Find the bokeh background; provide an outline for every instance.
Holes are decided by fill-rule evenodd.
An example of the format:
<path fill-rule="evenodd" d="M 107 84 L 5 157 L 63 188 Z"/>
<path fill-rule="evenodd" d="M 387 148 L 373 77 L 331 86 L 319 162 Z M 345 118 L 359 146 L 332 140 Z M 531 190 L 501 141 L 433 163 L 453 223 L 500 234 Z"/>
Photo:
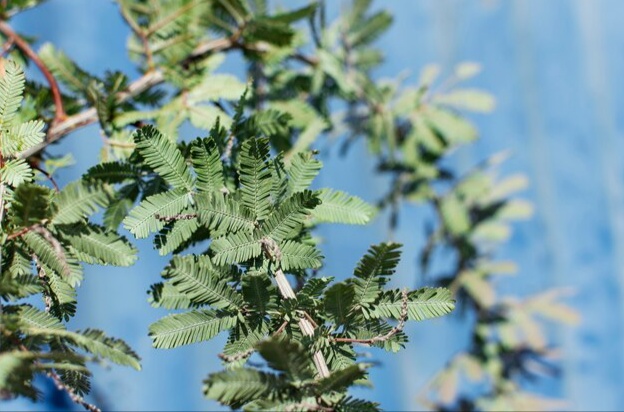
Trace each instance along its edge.
<path fill-rule="evenodd" d="M 624 410 L 624 302 L 624 33 L 624 0 L 389 0 L 376 2 L 376 7 L 386 7 L 395 17 L 395 25 L 379 42 L 388 60 L 377 73 L 381 78 L 409 70 L 415 82 L 419 70 L 427 63 L 440 63 L 446 70 L 465 60 L 480 62 L 485 70 L 470 85 L 488 90 L 497 98 L 497 108 L 493 115 L 472 117 L 481 132 L 480 141 L 455 153 L 452 160 L 458 170 L 464 170 L 495 152 L 510 148 L 513 157 L 503 165 L 502 174 L 525 173 L 532 183 L 523 196 L 533 202 L 537 212 L 532 220 L 515 225 L 511 239 L 500 251 L 500 257 L 516 260 L 521 268 L 517 277 L 500 284 L 506 293 L 522 296 L 552 287 L 572 287 L 577 293 L 567 301 L 584 317 L 579 328 L 552 331 L 555 341 L 562 346 L 561 376 L 529 384 L 530 388 L 543 394 L 564 398 L 573 410 Z M 89 267 L 79 294 L 78 317 L 70 322 L 70 328 L 97 327 L 128 341 L 142 357 L 144 369 L 140 373 L 119 367 L 96 368 L 93 400 L 107 410 L 213 410 L 219 407 L 201 397 L 201 381 L 220 366 L 216 354 L 224 340 L 167 351 L 153 350 L 147 334 L 148 325 L 166 313 L 148 306 L 146 292 L 168 260 L 154 252 L 149 241 L 141 242 L 139 264 L 127 269 Z M 129 32 L 119 15 L 116 4 L 109 0 L 49 0 L 45 5 L 19 15 L 12 23 L 22 33 L 51 41 L 89 71 L 101 75 L 104 69 L 119 69 L 135 79 L 137 74 L 124 49 Z M 417 410 L 416 392 L 448 358 L 466 344 L 467 319 L 453 317 L 410 326 L 408 332 L 412 343 L 398 357 L 372 353 L 382 364 L 372 372 L 375 387 L 359 394 L 379 402 L 388 410 Z M 326 165 L 317 184 L 339 188 L 373 202 L 379 197 L 388 181 L 375 176 L 364 145 L 355 145 L 346 157 L 339 157 L 337 147 L 321 143 L 319 147 Z M 384 215 L 367 227 L 327 227 L 320 232 L 325 238 L 326 274 L 340 277 L 349 273 L 370 244 L 388 239 Z M 416 265 L 416 254 L 423 243 L 424 224 L 430 217 L 425 209 L 409 207 L 402 211 L 399 229 L 393 238 L 405 244 L 404 258 L 395 281 L 396 286 L 422 284 Z M 101 142 L 96 126 L 74 133 L 50 151 L 59 154 L 73 152 L 76 166 L 58 172 L 62 184 L 75 179 L 96 161 Z M 0 405 L 1 410 L 64 410 L 73 406 L 51 389 L 45 406 L 18 400 Z M 222 69 L 243 75 L 240 58 L 231 57 Z M 327 1 L 332 15 L 340 12 L 340 1 Z"/>

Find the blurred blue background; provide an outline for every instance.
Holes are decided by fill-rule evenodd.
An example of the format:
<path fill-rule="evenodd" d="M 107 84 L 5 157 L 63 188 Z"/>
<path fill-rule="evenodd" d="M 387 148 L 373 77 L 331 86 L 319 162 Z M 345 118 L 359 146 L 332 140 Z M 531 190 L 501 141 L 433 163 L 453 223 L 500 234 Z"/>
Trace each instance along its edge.
<path fill-rule="evenodd" d="M 453 159 L 460 171 L 503 149 L 512 149 L 513 157 L 503 166 L 503 174 L 522 172 L 530 177 L 531 188 L 523 194 L 537 206 L 533 220 L 517 224 L 512 238 L 500 251 L 500 257 L 516 260 L 521 268 L 517 279 L 504 281 L 504 290 L 520 296 L 555 286 L 571 286 L 578 292 L 568 302 L 581 312 L 584 322 L 576 329 L 554 331 L 555 340 L 563 346 L 562 377 L 533 384 L 532 390 L 566 399 L 573 410 L 624 410 L 624 358 L 623 343 L 624 309 L 621 298 L 624 285 L 624 98 L 624 2 L 615 0 L 436 0 L 394 1 L 376 2 L 376 7 L 386 7 L 396 18 L 391 31 L 378 42 L 388 57 L 378 76 L 393 76 L 407 69 L 415 75 L 427 63 L 438 63 L 447 69 L 464 60 L 480 62 L 485 71 L 470 85 L 488 90 L 496 96 L 498 104 L 494 115 L 472 117 L 483 136 L 478 143 L 460 150 Z M 216 354 L 224 340 L 162 352 L 151 348 L 146 327 L 167 312 L 150 308 L 146 292 L 166 263 L 145 240 L 141 245 L 139 264 L 127 269 L 89 267 L 79 294 L 78 317 L 70 322 L 70 328 L 97 327 L 128 341 L 142 357 L 144 369 L 140 373 L 123 368 L 95 369 L 93 401 L 109 410 L 216 410 L 217 405 L 201 398 L 201 380 L 220 367 Z M 134 79 L 137 75 L 125 52 L 128 31 L 111 0 L 49 0 L 46 4 L 17 17 L 13 23 L 22 33 L 51 41 L 89 71 L 101 75 L 104 68 L 122 70 Z M 374 355 L 382 364 L 373 371 L 374 389 L 362 390 L 361 396 L 379 401 L 386 410 L 415 410 L 417 390 L 457 351 L 466 345 L 467 320 L 455 317 L 422 323 L 409 327 L 410 346 L 397 357 Z M 349 191 L 373 202 L 383 191 L 387 181 L 375 176 L 364 145 L 356 145 L 346 158 L 339 158 L 336 148 L 320 146 L 326 167 L 317 183 Z M 345 276 L 370 244 L 389 238 L 383 216 L 368 227 L 327 227 L 322 230 L 327 275 Z M 412 286 L 420 280 L 416 267 L 416 254 L 423 243 L 424 224 L 429 217 L 427 210 L 404 207 L 395 240 L 405 243 L 405 254 L 394 284 Z M 101 143 L 97 127 L 90 127 L 72 135 L 50 151 L 75 154 L 76 166 L 58 173 L 63 184 L 76 178 L 96 161 Z M 0 409 L 42 410 L 42 405 L 16 401 L 0 405 Z M 52 397 L 44 409 L 68 408 L 63 398 Z M 239 59 L 233 58 L 223 69 L 243 74 Z M 339 12 L 340 2 L 329 1 L 333 14 Z"/>

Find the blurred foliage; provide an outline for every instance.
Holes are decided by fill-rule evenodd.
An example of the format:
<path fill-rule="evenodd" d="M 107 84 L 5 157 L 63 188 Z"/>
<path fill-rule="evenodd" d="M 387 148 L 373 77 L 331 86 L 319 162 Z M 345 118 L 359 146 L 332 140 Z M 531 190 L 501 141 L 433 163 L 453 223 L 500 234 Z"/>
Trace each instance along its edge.
<path fill-rule="evenodd" d="M 134 80 L 119 71 L 96 76 L 80 68 L 67 54 L 46 42 L 37 53 L 3 21 L 0 25 L 4 56 L 23 64 L 33 63 L 44 72 L 46 83 L 27 82 L 19 120 L 30 127 L 17 133 L 2 130 L 4 208 L 9 211 L 14 191 L 38 202 L 37 213 L 19 219 L 5 214 L 3 257 L 16 244 L 46 231 L 36 245 L 51 249 L 40 267 L 68 284 L 70 294 L 79 277 L 64 279 L 65 262 L 131 264 L 131 247 L 113 233 L 122 225 L 139 239 L 154 234 L 155 247 L 161 255 L 174 255 L 162 274 L 164 281 L 152 286 L 149 299 L 154 307 L 186 310 L 162 318 L 149 328 L 154 347 L 169 348 L 207 340 L 226 330 L 230 336 L 221 356 L 227 370 L 210 375 L 205 382 L 205 395 L 233 408 L 288 410 L 376 410 L 379 405 L 347 396 L 348 387 L 366 383 L 369 364 L 356 362 L 355 345 L 373 346 L 394 352 L 405 346 L 404 322 L 447 314 L 456 303 L 471 324 L 469 348 L 453 357 L 418 398 L 432 410 L 486 410 L 549 409 L 560 404 L 523 391 L 523 380 L 554 371 L 552 338 L 541 319 L 567 324 L 578 322 L 578 315 L 560 302 L 563 292 L 551 291 L 521 299 L 500 294 L 494 282 L 515 270 L 514 263 L 497 261 L 496 248 L 510 236 L 513 221 L 531 216 L 531 205 L 512 196 L 527 184 L 522 175 L 499 179 L 493 171 L 505 156 L 497 155 L 465 173 L 456 173 L 449 155 L 478 138 L 477 130 L 465 116 L 465 112 L 488 113 L 496 106 L 493 97 L 468 85 L 481 69 L 475 62 L 460 63 L 448 74 L 435 64 L 424 68 L 415 87 L 403 78 L 377 79 L 374 72 L 384 61 L 374 42 L 393 24 L 386 10 L 374 11 L 369 0 L 354 0 L 332 23 L 327 21 L 324 1 L 288 11 L 261 0 L 116 0 L 131 33 L 126 47 L 141 76 Z M 372 246 L 349 278 L 339 281 L 320 276 L 322 259 L 313 230 L 322 223 L 365 224 L 380 210 L 389 210 L 389 228 L 396 229 L 403 207 L 431 208 L 435 217 L 427 230 L 427 243 L 419 245 L 421 271 L 441 287 L 405 291 L 384 288 L 399 259 L 398 244 L 388 243 Z M 358 198 L 332 189 L 308 190 L 322 166 L 313 150 L 325 142 L 340 144 L 344 153 L 359 139 L 364 139 L 379 172 L 391 182 L 375 208 Z M 94 165 L 82 179 L 59 193 L 30 183 L 35 169 L 46 178 L 72 158 L 51 159 L 44 148 L 81 127 L 98 121 L 104 142 L 100 164 Z M 29 373 L 47 361 L 12 349 L 5 364 Z M 222 71 L 221 64 L 233 53 L 241 53 L 247 68 L 246 80 Z M 0 2 L 0 15 L 4 20 L 38 1 Z M 435 252 L 440 249 L 451 263 L 443 273 L 430 274 Z M 190 124 L 206 138 L 179 139 L 179 127 Z M 86 389 L 63 375 L 58 378 L 71 395 L 85 393 Z M 51 304 L 48 312 L 62 319 L 73 314 L 67 307 Z M 102 227 L 83 220 L 102 206 Z M 5 373 L 3 395 L 21 394 Z M 67 344 L 65 335 L 51 335 L 44 341 Z M 22 339 L 19 324 L 2 329 Z M 90 236 L 101 242 L 101 247 L 82 245 Z M 32 288 L 46 298 L 57 292 Z M 0 280 L 7 283 L 11 272 L 3 270 Z M 264 361 L 259 367 L 248 359 L 257 356 Z"/>

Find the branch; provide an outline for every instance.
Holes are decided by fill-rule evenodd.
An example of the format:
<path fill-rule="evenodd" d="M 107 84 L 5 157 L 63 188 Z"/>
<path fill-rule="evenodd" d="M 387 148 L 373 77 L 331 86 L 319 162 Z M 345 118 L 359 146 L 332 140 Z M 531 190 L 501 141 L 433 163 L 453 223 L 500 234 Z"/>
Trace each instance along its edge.
<path fill-rule="evenodd" d="M 26 158 L 41 151 L 51 144 L 77 129 L 94 123 L 98 121 L 96 109 L 92 107 L 84 111 L 65 118 L 63 121 L 52 124 L 47 133 L 46 141 L 25 151 L 20 154 L 19 158 Z M 244 49 L 250 51 L 263 53 L 269 50 L 261 44 L 255 45 L 241 45 L 238 41 L 239 34 L 236 33 L 232 36 L 208 41 L 198 45 L 192 53 L 180 63 L 183 67 L 212 53 L 234 49 Z M 139 94 L 164 82 L 165 78 L 161 70 L 156 69 L 147 72 L 141 77 L 130 84 L 127 90 L 117 94 L 117 103 L 122 103 Z M 315 58 L 297 54 L 290 57 L 315 66 L 318 63 Z"/>
<path fill-rule="evenodd" d="M 17 47 L 21 49 L 24 54 L 38 67 L 48 83 L 51 91 L 55 107 L 55 114 L 53 124 L 66 120 L 67 116 L 64 110 L 59 86 L 56 80 L 50 71 L 39 57 L 36 52 L 34 52 L 28 43 L 15 32 L 13 30 L 6 22 L 0 20 L 0 30 L 10 41 L 14 42 Z"/>
<path fill-rule="evenodd" d="M 296 299 L 296 296 L 281 267 L 279 267 L 274 273 L 275 279 L 280 293 L 284 299 Z M 281 256 L 278 245 L 271 239 L 266 237 L 262 239 L 261 243 L 264 253 L 279 264 L 279 260 L 275 256 Z M 316 368 L 321 378 L 331 376 L 324 356 L 321 351 L 316 351 L 313 356 L 313 360 Z M 315 328 L 309 320 L 302 315 L 301 314 L 298 322 L 300 329 L 305 336 L 314 336 Z"/>
<path fill-rule="evenodd" d="M 400 316 L 398 325 L 394 327 L 386 334 L 367 339 L 341 338 L 335 338 L 331 339 L 335 342 L 348 343 L 372 344 L 379 342 L 384 342 L 390 339 L 390 338 L 403 330 L 408 314 L 408 303 L 409 299 L 407 291 L 405 288 L 402 292 L 402 304 Z"/>
<path fill-rule="evenodd" d="M 93 412 L 101 412 L 101 410 L 96 406 L 87 402 L 83 397 L 78 394 L 70 387 L 65 384 L 57 373 L 53 371 L 49 371 L 45 374 L 52 379 L 57 389 L 66 392 L 70 398 L 73 402 L 82 406 L 88 411 Z"/>

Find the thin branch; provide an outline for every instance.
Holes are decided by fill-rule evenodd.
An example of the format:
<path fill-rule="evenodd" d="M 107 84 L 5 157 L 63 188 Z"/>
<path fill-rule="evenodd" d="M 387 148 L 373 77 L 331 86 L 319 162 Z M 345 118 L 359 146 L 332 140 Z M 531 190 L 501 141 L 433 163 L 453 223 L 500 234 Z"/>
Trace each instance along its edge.
<path fill-rule="evenodd" d="M 92 107 L 79 113 L 65 118 L 63 121 L 52 124 L 47 133 L 46 141 L 25 151 L 20 154 L 19 158 L 26 158 L 44 149 L 49 145 L 57 141 L 66 135 L 80 128 L 98 122 L 97 111 Z M 197 46 L 194 50 L 181 64 L 183 67 L 210 54 L 223 51 L 242 48 L 246 50 L 261 53 L 267 52 L 269 48 L 260 43 L 253 45 L 242 45 L 237 41 L 241 34 L 238 32 L 229 37 L 207 41 Z M 117 94 L 117 103 L 122 103 L 138 95 L 143 92 L 164 82 L 165 78 L 161 70 L 156 69 L 147 72 L 129 85 L 126 91 Z M 295 55 L 291 57 L 313 65 L 317 64 L 314 57 L 307 58 L 302 55 Z"/>
<path fill-rule="evenodd" d="M 34 52 L 28 43 L 23 39 L 4 21 L 0 21 L 0 30 L 6 37 L 14 42 L 22 51 L 39 69 L 49 84 L 55 107 L 55 114 L 53 124 L 59 123 L 67 118 L 67 116 L 64 110 L 60 89 L 56 80 L 50 71 L 39 57 L 36 52 Z"/>
<path fill-rule="evenodd" d="M 249 358 L 255 351 L 255 349 L 254 348 L 250 348 L 245 351 L 237 353 L 233 355 L 227 355 L 223 353 L 219 353 L 217 356 L 224 361 L 230 363 Z"/>
<path fill-rule="evenodd" d="M 399 323 L 394 327 L 386 334 L 367 339 L 339 338 L 334 338 L 332 339 L 334 342 L 368 344 L 368 345 L 379 342 L 384 342 L 388 340 L 395 335 L 403 330 L 408 314 L 408 305 L 409 299 L 407 291 L 405 288 L 402 292 L 402 304 L 401 311 L 399 319 Z"/>
<path fill-rule="evenodd" d="M 279 267 L 274 273 L 275 280 L 281 295 L 285 299 L 296 299 L 296 296 L 281 267 Z M 264 237 L 261 241 L 262 248 L 265 254 L 272 260 L 279 264 L 278 256 L 282 256 L 278 246 L 272 239 Z M 330 374 L 325 357 L 321 351 L 316 351 L 313 356 L 313 360 L 316 368 L 321 378 L 324 378 L 330 376 Z M 315 328 L 310 321 L 302 315 L 299 319 L 299 326 L 303 334 L 307 336 L 314 336 Z"/>
<path fill-rule="evenodd" d="M 75 392 L 72 388 L 65 384 L 57 373 L 53 371 L 49 371 L 45 374 L 52 379 L 57 389 L 66 392 L 70 398 L 73 402 L 84 407 L 86 411 L 95 412 L 101 412 L 101 410 L 96 406 L 87 402 L 82 396 Z"/>
<path fill-rule="evenodd" d="M 39 234 L 46 240 L 50 243 L 54 250 L 58 259 L 63 267 L 64 274 L 68 277 L 71 273 L 71 271 L 64 251 L 62 246 L 58 240 L 54 237 L 52 233 L 47 230 L 47 229 L 40 225 L 34 225 L 31 230 Z"/>
<path fill-rule="evenodd" d="M 50 312 L 53 303 L 52 298 L 46 290 L 49 285 L 48 278 L 46 273 L 39 261 L 37 255 L 33 254 L 32 257 L 36 265 L 37 269 L 38 277 L 43 287 L 42 293 L 44 301 L 45 308 L 45 312 Z"/>
<path fill-rule="evenodd" d="M 57 183 L 52 175 L 40 166 L 37 164 L 33 162 L 29 162 L 29 165 L 34 169 L 40 172 L 41 173 L 50 181 L 54 188 L 57 193 L 61 191 Z"/>
<path fill-rule="evenodd" d="M 164 216 L 159 214 L 155 214 L 155 218 L 161 221 L 168 222 L 176 221 L 181 220 L 190 220 L 198 217 L 198 214 L 180 214 L 169 216 Z"/>

